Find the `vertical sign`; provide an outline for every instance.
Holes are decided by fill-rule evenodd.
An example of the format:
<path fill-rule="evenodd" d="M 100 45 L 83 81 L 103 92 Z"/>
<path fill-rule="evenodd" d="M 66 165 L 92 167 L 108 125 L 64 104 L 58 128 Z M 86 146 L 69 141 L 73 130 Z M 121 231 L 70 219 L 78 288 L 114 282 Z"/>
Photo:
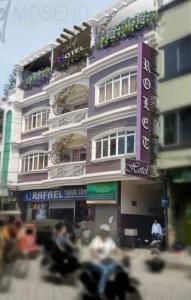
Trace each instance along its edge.
<path fill-rule="evenodd" d="M 147 163 L 151 163 L 152 151 L 154 146 L 152 140 L 155 129 L 156 129 L 154 123 L 153 119 L 156 113 L 156 101 L 157 71 L 157 52 L 152 48 L 146 44 L 141 42 L 138 46 L 138 75 L 137 79 L 138 83 L 137 100 L 137 124 L 136 143 L 137 141 L 136 150 L 136 160 L 141 161 Z"/>

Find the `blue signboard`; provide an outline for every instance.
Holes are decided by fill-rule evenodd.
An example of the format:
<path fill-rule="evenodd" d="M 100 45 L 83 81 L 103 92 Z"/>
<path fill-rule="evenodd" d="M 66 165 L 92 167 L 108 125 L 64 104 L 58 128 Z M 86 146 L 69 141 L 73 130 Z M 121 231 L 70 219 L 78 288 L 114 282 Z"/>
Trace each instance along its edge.
<path fill-rule="evenodd" d="M 22 200 L 25 201 L 32 202 L 51 201 L 73 200 L 86 200 L 86 186 L 69 186 L 71 187 L 66 187 L 54 189 L 38 190 L 34 190 L 26 191 L 22 192 Z"/>
<path fill-rule="evenodd" d="M 165 196 L 163 196 L 161 200 L 161 206 L 164 208 L 168 208 L 169 206 L 169 197 Z"/>

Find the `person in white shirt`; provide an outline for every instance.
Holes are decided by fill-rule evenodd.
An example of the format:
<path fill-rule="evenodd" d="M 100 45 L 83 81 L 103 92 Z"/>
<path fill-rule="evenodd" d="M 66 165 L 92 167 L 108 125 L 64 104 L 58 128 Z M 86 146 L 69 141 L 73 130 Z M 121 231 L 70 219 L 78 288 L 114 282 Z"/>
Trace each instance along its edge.
<path fill-rule="evenodd" d="M 153 224 L 152 227 L 151 233 L 153 237 L 155 237 L 159 235 L 162 235 L 162 228 L 160 224 L 158 223 L 157 219 L 155 219 Z"/>
<path fill-rule="evenodd" d="M 110 236 L 110 228 L 107 224 L 103 224 L 100 226 L 100 230 L 99 235 L 94 238 L 91 243 L 89 247 L 90 250 L 90 254 L 91 258 L 95 259 L 102 260 L 108 257 L 113 254 L 117 251 L 117 247 L 115 242 L 114 241 Z"/>

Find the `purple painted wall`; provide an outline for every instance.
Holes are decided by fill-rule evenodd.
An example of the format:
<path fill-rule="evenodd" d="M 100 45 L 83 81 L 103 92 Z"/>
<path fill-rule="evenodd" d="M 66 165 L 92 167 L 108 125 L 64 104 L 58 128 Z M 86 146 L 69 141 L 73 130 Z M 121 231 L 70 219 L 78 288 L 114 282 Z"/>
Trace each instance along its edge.
<path fill-rule="evenodd" d="M 90 77 L 89 100 L 88 98 L 88 113 L 89 117 L 93 116 L 93 115 L 105 112 L 109 110 L 115 109 L 127 106 L 128 105 L 135 104 L 136 100 L 136 97 L 128 98 L 111 103 L 113 102 L 108 101 L 108 103 L 100 107 L 95 107 L 95 89 L 94 85 L 100 80 L 103 79 L 112 73 L 126 67 L 136 66 L 137 64 L 137 59 L 135 58 L 136 59 L 127 60 L 120 63 L 116 64 L 101 71 Z"/>
<path fill-rule="evenodd" d="M 36 150 L 43 151 L 48 151 L 48 143 L 41 143 L 43 144 L 39 144 L 25 147 L 21 149 L 20 150 L 20 155 L 22 155 L 29 151 L 31 151 L 31 152 Z"/>
<path fill-rule="evenodd" d="M 42 107 L 47 107 L 51 106 L 49 104 L 49 99 L 45 100 L 43 100 L 28 106 L 22 109 L 22 114 L 26 114 L 27 113 L 31 110 L 35 108 Z"/>
<path fill-rule="evenodd" d="M 42 92 L 43 88 L 44 87 L 40 87 L 38 88 L 34 88 L 30 90 L 25 90 L 24 93 L 24 98 L 26 98 L 36 94 Z"/>
<path fill-rule="evenodd" d="M 43 128 L 45 129 L 41 129 L 26 133 L 23 133 L 21 136 L 21 140 L 37 136 L 39 136 L 43 133 L 49 130 L 47 129 L 49 128 Z"/>
<path fill-rule="evenodd" d="M 124 49 L 138 43 L 143 40 L 143 34 L 147 32 L 149 30 L 144 30 L 146 31 L 141 31 L 137 33 L 135 37 L 130 38 L 119 41 L 118 41 L 111 46 L 107 48 L 103 49 L 94 49 L 92 55 L 92 59 L 91 57 L 90 62 L 91 64 L 107 56 Z"/>
<path fill-rule="evenodd" d="M 29 182 L 40 181 L 48 179 L 48 172 L 43 172 L 41 173 L 25 174 L 19 174 L 18 177 L 18 181 L 19 183 L 24 182 Z"/>

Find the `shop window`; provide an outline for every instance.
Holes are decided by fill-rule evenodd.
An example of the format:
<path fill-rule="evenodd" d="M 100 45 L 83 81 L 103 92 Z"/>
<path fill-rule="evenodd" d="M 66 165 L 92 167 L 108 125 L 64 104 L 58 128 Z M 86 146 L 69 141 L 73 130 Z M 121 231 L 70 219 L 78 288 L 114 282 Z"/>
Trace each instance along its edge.
<path fill-rule="evenodd" d="M 98 95 L 98 99 L 97 103 L 100 104 L 123 96 L 130 95 L 136 93 L 137 89 L 137 73 L 133 71 L 134 72 L 128 72 L 114 77 L 98 86 L 98 91 L 99 91 Z"/>

